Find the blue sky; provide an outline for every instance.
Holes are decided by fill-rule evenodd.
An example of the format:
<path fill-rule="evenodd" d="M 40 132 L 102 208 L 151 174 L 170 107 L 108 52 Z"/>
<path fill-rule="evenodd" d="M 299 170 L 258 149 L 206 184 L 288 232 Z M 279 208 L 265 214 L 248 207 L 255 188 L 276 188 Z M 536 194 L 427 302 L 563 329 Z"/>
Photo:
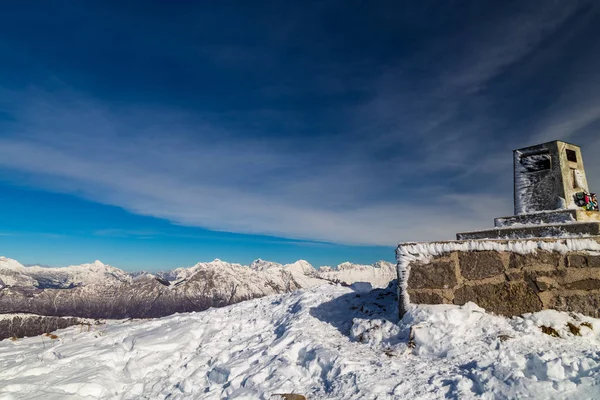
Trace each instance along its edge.
<path fill-rule="evenodd" d="M 0 22 L 0 253 L 27 263 L 62 265 L 100 260 L 125 269 L 169 269 L 217 258 L 246 263 L 257 257 L 283 262 L 304 258 L 315 265 L 393 260 L 393 248 L 398 241 L 452 239 L 454 232 L 489 227 L 494 217 L 512 214 L 512 149 L 559 138 L 581 145 L 591 190 L 600 188 L 600 78 L 599 6 L 593 1 L 480 1 L 358 2 L 350 1 L 288 2 L 46 2 L 5 4 Z"/>

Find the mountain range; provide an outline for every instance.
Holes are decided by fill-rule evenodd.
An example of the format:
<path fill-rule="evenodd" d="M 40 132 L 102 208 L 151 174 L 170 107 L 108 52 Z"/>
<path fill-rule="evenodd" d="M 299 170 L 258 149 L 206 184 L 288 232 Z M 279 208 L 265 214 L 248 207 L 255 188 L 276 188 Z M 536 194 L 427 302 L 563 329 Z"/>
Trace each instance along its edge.
<path fill-rule="evenodd" d="M 363 265 L 344 263 L 334 268 L 328 267 L 314 268 L 309 262 L 301 260 L 285 265 L 259 259 L 247 266 L 216 260 L 209 262 L 200 262 L 191 267 L 156 273 L 142 272 L 130 273 L 98 261 L 92 263 L 59 268 L 35 266 L 25 266 L 13 259 L 0 256 L 0 314 L 22 313 L 49 316 L 62 316 L 111 319 L 160 317 L 180 312 L 202 311 L 212 307 L 220 307 L 250 299 L 333 283 L 350 285 L 355 282 L 367 282 L 376 287 L 385 287 L 396 276 L 395 265 L 382 260 L 372 265 Z"/>

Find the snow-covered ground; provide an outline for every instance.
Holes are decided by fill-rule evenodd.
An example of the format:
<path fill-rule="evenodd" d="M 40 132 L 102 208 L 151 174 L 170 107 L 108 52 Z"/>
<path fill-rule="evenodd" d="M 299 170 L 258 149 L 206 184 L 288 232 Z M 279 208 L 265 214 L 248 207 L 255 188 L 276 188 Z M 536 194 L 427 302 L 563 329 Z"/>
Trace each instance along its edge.
<path fill-rule="evenodd" d="M 252 300 L 222 308 L 149 320 L 114 321 L 98 326 L 69 328 L 55 332 L 57 338 L 39 337 L 0 341 L 0 399 L 66 399 L 70 398 L 141 399 L 270 399 L 274 393 L 295 393 L 304 395 L 309 399 L 410 399 L 473 398 L 496 399 L 530 398 L 551 399 L 600 399 L 600 321 L 578 315 L 547 311 L 512 319 L 490 315 L 471 303 L 464 306 L 412 306 L 400 324 L 394 317 L 396 310 L 394 288 L 368 291 L 368 285 L 356 285 L 354 289 L 330 285 Z"/>
<path fill-rule="evenodd" d="M 385 261 L 379 261 L 372 265 L 362 265 L 345 262 L 334 268 L 325 266 L 321 267 L 317 270 L 317 276 L 320 278 L 342 283 L 349 284 L 356 282 L 369 282 L 375 287 L 386 287 L 391 280 L 395 279 L 397 275 L 396 270 L 396 265 Z"/>

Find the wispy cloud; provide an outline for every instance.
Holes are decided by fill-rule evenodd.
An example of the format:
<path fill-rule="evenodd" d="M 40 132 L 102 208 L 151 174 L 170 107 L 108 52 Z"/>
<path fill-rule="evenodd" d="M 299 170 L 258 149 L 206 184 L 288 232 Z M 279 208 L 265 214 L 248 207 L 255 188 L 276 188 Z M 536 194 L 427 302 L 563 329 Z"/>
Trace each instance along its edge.
<path fill-rule="evenodd" d="M 206 140 L 201 131 L 194 135 L 188 126 L 169 124 L 157 125 L 156 120 L 172 121 L 168 117 L 156 118 L 156 114 L 142 114 L 137 124 L 125 120 L 98 104 L 70 107 L 55 101 L 48 101 L 41 106 L 27 107 L 29 111 L 19 117 L 30 124 L 22 125 L 19 135 L 0 138 L 0 165 L 26 173 L 29 184 L 48 189 L 77 194 L 94 201 L 121 206 L 133 212 L 168 219 L 177 223 L 235 232 L 252 233 L 343 243 L 389 245 L 398 240 L 448 236 L 448 227 L 455 229 L 471 227 L 474 219 L 481 218 L 471 206 L 454 197 L 436 194 L 421 199 L 397 197 L 365 200 L 364 191 L 373 186 L 359 166 L 344 159 L 342 164 L 331 167 L 336 173 L 331 172 L 329 162 L 318 162 L 328 154 L 320 150 L 295 154 L 292 150 L 266 146 L 259 141 L 238 139 L 227 144 Z M 151 129 L 135 127 L 149 120 L 154 121 Z M 122 137 L 118 132 L 129 132 Z"/>
<path fill-rule="evenodd" d="M 232 232 L 263 234 L 297 239 L 368 245 L 391 245 L 400 240 L 452 239 L 454 232 L 490 226 L 493 217 L 511 213 L 511 150 L 526 141 L 569 137 L 571 132 L 583 132 L 598 120 L 597 83 L 578 78 L 555 105 L 524 121 L 511 121 L 511 103 L 521 91 L 506 89 L 523 83 L 510 75 L 533 64 L 542 69 L 539 53 L 582 9 L 587 2 L 516 6 L 517 12 L 501 14 L 458 31 L 455 36 L 438 35 L 419 51 L 385 63 L 369 59 L 357 64 L 325 59 L 303 85 L 290 80 L 268 84 L 258 89 L 265 103 L 251 107 L 194 112 L 171 105 L 116 104 L 61 86 L 63 92 L 32 89 L 25 93 L 0 93 L 13 120 L 4 124 L 6 134 L 0 137 L 0 167 L 18 173 L 18 183 L 76 195 L 102 203 L 120 206 L 135 213 L 168 219 L 174 223 Z M 262 68 L 278 67 L 272 55 L 257 55 L 234 46 L 198 48 L 200 54 L 219 52 L 212 61 L 224 67 L 256 56 Z M 290 105 L 310 97 L 316 91 L 324 107 L 301 113 Z M 99 235 L 153 236 L 151 232 L 99 231 Z M 335 101 L 336 96 L 351 97 L 350 85 L 358 94 L 354 102 Z M 315 43 L 319 56 L 330 50 L 323 43 Z M 368 78 L 358 76 L 365 66 L 374 70 Z M 597 141 L 588 138 L 587 143 L 597 147 Z M 272 103 L 287 100 L 286 106 Z M 512 84 L 498 85 L 501 80 Z"/>

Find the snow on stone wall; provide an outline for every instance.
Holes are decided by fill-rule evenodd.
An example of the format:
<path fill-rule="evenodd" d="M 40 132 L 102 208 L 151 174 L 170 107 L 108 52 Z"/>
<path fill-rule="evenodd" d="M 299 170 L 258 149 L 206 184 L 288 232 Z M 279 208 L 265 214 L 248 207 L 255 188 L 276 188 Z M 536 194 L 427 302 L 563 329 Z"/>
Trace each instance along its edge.
<path fill-rule="evenodd" d="M 484 308 L 505 315 L 511 315 L 551 308 L 597 315 L 600 302 L 600 237 L 592 238 L 520 240 L 482 240 L 400 244 L 397 249 L 397 260 L 399 312 L 403 314 L 407 310 L 409 302 L 434 304 L 443 303 L 463 304 L 468 301 L 485 302 Z"/>

